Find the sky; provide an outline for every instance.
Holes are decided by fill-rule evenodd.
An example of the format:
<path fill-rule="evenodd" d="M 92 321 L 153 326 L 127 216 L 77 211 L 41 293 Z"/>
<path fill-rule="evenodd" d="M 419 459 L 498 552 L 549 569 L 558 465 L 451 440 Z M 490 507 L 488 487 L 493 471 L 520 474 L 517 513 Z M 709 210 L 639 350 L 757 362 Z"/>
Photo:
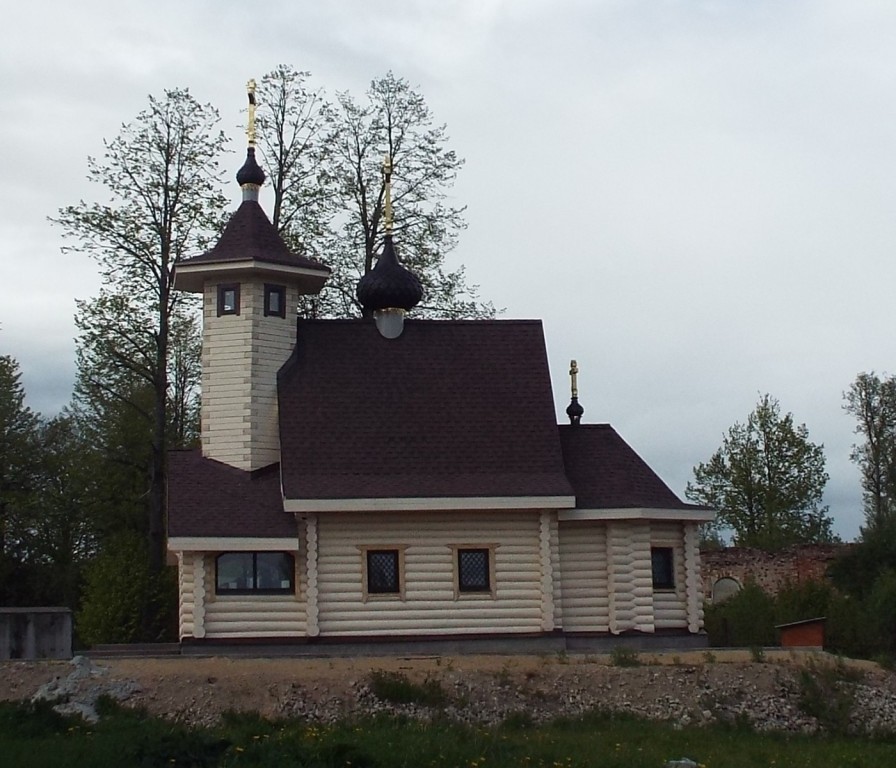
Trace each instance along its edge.
<path fill-rule="evenodd" d="M 825 498 L 840 536 L 854 538 L 862 521 L 859 476 L 848 455 L 856 437 L 841 396 L 860 371 L 893 372 L 896 210 L 896 5 L 888 0 L 406 0 L 323 2 L 271 0 L 263 4 L 213 0 L 80 0 L 77 4 L 34 0 L 5 9 L 1 58 L 0 135 L 7 181 L 0 185 L 0 352 L 18 359 L 30 407 L 51 416 L 69 401 L 74 374 L 75 299 L 92 297 L 100 287 L 95 265 L 84 256 L 63 252 L 62 232 L 47 221 L 62 206 L 102 198 L 102 190 L 86 180 L 87 160 L 166 88 L 183 87 L 218 108 L 235 152 L 223 160 L 236 171 L 242 161 L 245 83 L 284 63 L 312 72 L 311 85 L 361 95 L 371 80 L 391 70 L 420 90 L 466 164 L 450 194 L 452 203 L 467 205 L 468 228 L 446 261 L 466 266 L 468 279 L 509 318 L 543 319 L 559 417 L 569 400 L 568 360 L 577 358 L 584 422 L 610 422 L 675 491 L 682 495 L 696 463 L 708 460 L 733 422 L 744 421 L 763 393 L 771 393 L 825 451 L 830 478 Z M 227 190 L 235 209 L 240 191 L 233 181 Z"/>

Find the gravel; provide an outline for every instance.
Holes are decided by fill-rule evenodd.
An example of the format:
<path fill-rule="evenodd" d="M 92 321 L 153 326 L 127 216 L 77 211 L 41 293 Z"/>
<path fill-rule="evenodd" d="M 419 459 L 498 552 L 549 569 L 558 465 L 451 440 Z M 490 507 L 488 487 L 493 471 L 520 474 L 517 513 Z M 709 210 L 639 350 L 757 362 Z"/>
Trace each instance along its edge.
<path fill-rule="evenodd" d="M 213 725 L 227 709 L 252 710 L 268 717 L 296 717 L 327 724 L 344 718 L 385 713 L 420 719 L 447 718 L 464 723 L 492 725 L 514 717 L 537 723 L 560 717 L 573 717 L 594 710 L 624 713 L 671 722 L 676 727 L 717 723 L 747 724 L 760 731 L 812 733 L 822 730 L 822 722 L 804 712 L 800 702 L 805 691 L 799 675 L 804 667 L 838 669 L 836 661 L 823 654 L 769 654 L 765 663 L 726 660 L 684 664 L 677 655 L 636 667 L 613 667 L 608 657 L 478 657 L 332 660 L 220 658 L 92 661 L 78 656 L 69 664 L 57 662 L 5 662 L 0 665 L 0 699 L 56 700 L 61 711 L 96 721 L 96 700 L 104 694 L 129 706 L 146 708 L 150 713 L 196 725 Z M 832 702 L 842 693 L 852 703 L 848 729 L 858 733 L 896 733 L 896 676 L 871 664 L 858 662 L 850 665 L 850 675 L 833 674 Z M 371 671 L 381 669 L 415 684 L 437 680 L 445 699 L 439 706 L 383 701 L 373 693 Z"/>

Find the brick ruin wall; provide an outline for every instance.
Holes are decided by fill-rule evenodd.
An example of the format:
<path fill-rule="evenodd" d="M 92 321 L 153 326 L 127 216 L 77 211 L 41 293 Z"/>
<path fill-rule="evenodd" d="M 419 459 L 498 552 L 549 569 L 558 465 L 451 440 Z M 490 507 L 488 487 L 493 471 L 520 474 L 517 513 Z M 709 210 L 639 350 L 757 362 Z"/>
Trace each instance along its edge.
<path fill-rule="evenodd" d="M 741 586 L 751 580 L 768 593 L 774 595 L 786 584 L 792 584 L 810 580 L 824 580 L 826 570 L 833 560 L 843 553 L 848 545 L 835 544 L 831 545 L 803 545 L 790 547 L 774 553 L 758 549 L 735 547 L 701 551 L 701 571 L 705 598 L 710 599 L 713 593 L 713 587 L 720 578 L 732 578 Z"/>

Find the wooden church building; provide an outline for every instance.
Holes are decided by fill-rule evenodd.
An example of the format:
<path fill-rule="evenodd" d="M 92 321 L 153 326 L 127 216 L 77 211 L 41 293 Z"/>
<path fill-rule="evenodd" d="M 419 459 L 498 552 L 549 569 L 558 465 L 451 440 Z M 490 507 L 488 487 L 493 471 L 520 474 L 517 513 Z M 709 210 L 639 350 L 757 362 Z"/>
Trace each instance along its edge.
<path fill-rule="evenodd" d="M 250 109 L 250 144 L 246 162 L 237 175 L 244 197 L 214 249 L 175 265 L 175 288 L 203 295 L 201 449 L 171 452 L 168 463 L 168 548 L 179 569 L 179 634 L 184 643 L 232 642 L 238 639 L 288 643 L 319 641 L 552 638 L 571 648 L 633 634 L 645 645 L 701 644 L 702 600 L 697 526 L 713 517 L 711 510 L 683 503 L 608 424 L 582 424 L 573 363 L 569 424 L 557 425 L 542 324 L 535 320 L 422 320 L 411 315 L 422 294 L 419 280 L 399 262 L 390 232 L 374 269 L 362 278 L 356 290 L 365 315 L 362 319 L 310 320 L 296 318 L 299 295 L 319 292 L 330 274 L 326 265 L 290 253 L 259 205 L 258 194 L 265 177 L 254 156 Z"/>

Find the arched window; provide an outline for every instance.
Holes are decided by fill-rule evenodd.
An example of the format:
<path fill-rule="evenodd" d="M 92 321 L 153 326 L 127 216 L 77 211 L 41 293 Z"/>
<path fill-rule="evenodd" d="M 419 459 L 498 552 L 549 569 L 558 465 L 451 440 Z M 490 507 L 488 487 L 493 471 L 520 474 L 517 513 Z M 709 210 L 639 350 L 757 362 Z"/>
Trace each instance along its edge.
<path fill-rule="evenodd" d="M 741 586 L 738 581 L 730 577 L 722 577 L 715 582 L 712 589 L 712 603 L 718 603 L 723 602 L 737 594 L 741 590 Z"/>

